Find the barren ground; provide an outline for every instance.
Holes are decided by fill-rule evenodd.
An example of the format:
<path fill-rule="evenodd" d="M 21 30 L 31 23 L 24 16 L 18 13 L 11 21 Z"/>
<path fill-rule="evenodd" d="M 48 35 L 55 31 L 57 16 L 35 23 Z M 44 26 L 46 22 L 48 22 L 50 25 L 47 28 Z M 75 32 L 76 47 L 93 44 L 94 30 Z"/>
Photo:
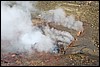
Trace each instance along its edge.
<path fill-rule="evenodd" d="M 73 49 L 74 52 L 80 50 L 81 47 L 86 47 L 81 50 L 82 52 L 82 54 L 78 53 L 72 53 L 71 55 L 70 51 L 66 52 L 66 54 L 64 55 L 55 54 L 45 53 L 41 53 L 37 52 L 32 54 L 33 55 L 28 56 L 27 53 L 2 53 L 1 51 L 1 65 L 4 66 L 93 66 L 91 65 L 96 66 L 100 65 L 99 64 L 99 2 L 95 1 L 96 2 L 91 1 L 93 2 L 87 1 L 83 1 L 79 2 L 79 1 L 74 2 L 73 0 L 73 2 L 69 1 L 65 2 L 64 1 L 58 2 L 60 1 L 53 2 L 55 1 L 51 2 L 47 1 L 48 2 L 42 1 L 43 2 L 39 2 L 37 6 L 38 7 L 42 10 L 47 10 L 56 8 L 55 7 L 55 6 L 64 8 L 64 11 L 65 9 L 67 15 L 71 15 L 71 14 L 75 15 L 76 19 L 82 21 L 84 25 L 84 32 L 78 37 L 76 37 L 76 31 L 74 34 L 72 29 L 72 31 L 69 30 L 69 31 L 72 35 L 77 38 L 77 41 L 73 45 L 77 47 L 70 47 L 69 50 L 72 49 Z M 66 28 L 60 27 L 61 30 L 65 30 L 68 31 Z"/>

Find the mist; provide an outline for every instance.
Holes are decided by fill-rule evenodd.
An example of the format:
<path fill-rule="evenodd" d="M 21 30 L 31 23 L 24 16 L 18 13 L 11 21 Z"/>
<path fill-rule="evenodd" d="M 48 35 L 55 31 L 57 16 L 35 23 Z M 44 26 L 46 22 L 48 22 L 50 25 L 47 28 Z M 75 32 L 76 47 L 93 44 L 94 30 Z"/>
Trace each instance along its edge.
<path fill-rule="evenodd" d="M 1 45 L 2 51 L 9 52 L 18 52 L 16 51 L 22 52 L 29 51 L 30 53 L 35 50 L 32 49 L 35 49 L 40 52 L 44 51 L 45 52 L 53 52 L 53 51 L 57 46 L 56 47 L 57 43 L 56 41 L 59 40 L 65 43 L 66 43 L 65 46 L 69 45 L 74 39 L 74 37 L 68 32 L 64 31 L 60 31 L 52 28 L 51 30 L 50 27 L 46 26 L 43 27 L 43 30 L 43 31 L 40 28 L 36 26 L 33 26 L 32 21 L 32 14 L 34 15 L 33 17 L 36 17 L 35 13 L 40 12 L 40 15 L 39 15 L 41 19 L 44 19 L 47 23 L 52 22 L 53 22 L 59 25 L 63 25 L 65 27 L 79 31 L 83 31 L 83 25 L 82 27 L 83 23 L 80 21 L 76 21 L 74 17 L 72 16 L 66 16 L 66 15 L 63 9 L 62 8 L 54 9 L 56 10 L 43 11 L 39 11 L 38 7 L 37 9 L 36 6 L 37 2 L 31 1 L 33 2 L 28 1 L 24 2 L 26 1 L 10 1 L 12 2 L 7 1 L 3 2 L 2 0 L 1 5 Z M 43 32 L 44 31 L 45 34 L 43 34 Z"/>
<path fill-rule="evenodd" d="M 50 48 L 54 47 L 53 46 L 53 43 L 51 39 L 48 37 L 42 34 L 42 33 L 39 29 L 37 32 L 37 27 L 33 26 L 35 27 L 32 26 L 31 16 L 31 12 L 33 12 L 34 10 L 34 12 L 38 10 L 34 8 L 30 2 L 22 2 L 18 1 L 20 2 L 2 2 L 1 7 L 1 33 L 2 31 L 1 36 L 1 41 L 2 41 L 6 42 L 4 41 L 8 42 L 4 44 L 3 42 L 1 46 L 1 47 L 7 51 L 15 52 L 17 51 L 21 52 L 29 50 L 27 51 L 31 51 L 31 46 L 34 46 L 35 43 L 39 44 L 37 46 L 36 44 L 34 48 L 37 49 L 39 50 L 37 51 L 46 51 L 46 52 L 50 50 Z M 8 6 L 10 5 L 13 7 Z M 45 43 L 43 42 L 46 41 Z"/>
<path fill-rule="evenodd" d="M 65 27 L 68 27 L 70 29 L 74 29 L 74 30 L 82 32 L 84 30 L 83 27 L 83 22 L 79 21 L 80 20 L 75 20 L 75 19 L 74 15 L 67 16 L 65 12 L 62 8 L 56 8 L 56 9 L 42 12 L 39 16 L 42 16 L 40 17 L 48 22 L 53 22 L 57 24 L 57 25 L 61 25 Z"/>

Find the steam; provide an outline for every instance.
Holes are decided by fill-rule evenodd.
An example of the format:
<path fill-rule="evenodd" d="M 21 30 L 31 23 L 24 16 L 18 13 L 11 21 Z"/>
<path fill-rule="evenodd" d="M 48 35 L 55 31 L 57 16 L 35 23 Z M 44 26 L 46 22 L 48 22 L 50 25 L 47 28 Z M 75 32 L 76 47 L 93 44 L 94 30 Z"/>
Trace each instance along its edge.
<path fill-rule="evenodd" d="M 80 21 L 76 21 L 74 16 L 72 15 L 66 17 L 65 11 L 61 8 L 56 8 L 58 9 L 46 11 L 41 13 L 39 16 L 42 16 L 40 17 L 48 22 L 53 22 L 59 25 L 63 25 L 64 27 L 68 27 L 70 29 L 74 29 L 74 30 L 82 32 L 83 30 L 83 23 Z"/>
<path fill-rule="evenodd" d="M 49 52 L 50 50 L 51 49 L 52 49 L 54 45 L 53 46 L 54 42 L 53 39 L 52 41 L 50 37 L 43 35 L 41 31 L 35 31 L 33 32 L 27 33 L 23 35 L 22 36 L 20 40 L 25 46 L 26 50 L 29 46 L 29 50 L 32 46 L 34 49 L 37 49 L 37 51 L 42 52 L 42 51 Z M 26 44 L 31 44 L 29 45 Z"/>
<path fill-rule="evenodd" d="M 2 43 L 1 48 L 6 51 L 11 52 L 15 52 L 17 51 L 22 52 L 27 51 L 32 52 L 33 49 L 35 49 L 40 52 L 44 51 L 45 52 L 53 52 L 53 51 L 57 52 L 57 49 L 54 48 L 58 48 L 57 45 L 57 40 L 61 40 L 60 41 L 65 43 L 64 46 L 66 46 L 70 44 L 74 39 L 74 38 L 69 32 L 63 31 L 59 31 L 53 28 L 49 29 L 51 28 L 47 26 L 42 26 L 42 31 L 40 27 L 34 26 L 32 24 L 32 18 L 31 13 L 32 15 L 33 13 L 35 18 L 35 14 L 39 11 L 40 10 L 35 7 L 37 3 L 38 2 L 22 1 L 10 1 L 12 2 L 6 1 L 2 1 L 1 4 L 1 41 Z M 63 9 L 59 8 L 58 9 L 52 10 L 47 11 L 43 12 L 39 15 L 41 19 L 43 19 L 48 22 L 53 22 L 59 25 L 62 25 L 71 29 L 73 29 L 79 31 L 83 31 L 83 26 L 82 28 L 83 23 L 79 21 L 75 21 L 75 18 L 72 16 L 67 16 L 66 18 L 66 15 Z"/>
<path fill-rule="evenodd" d="M 44 29 L 45 34 L 50 37 L 55 41 L 58 40 L 63 42 L 67 44 L 66 45 L 70 44 L 74 39 L 74 38 L 69 32 L 63 31 L 59 31 L 53 28 L 50 29 L 47 25 Z"/>
<path fill-rule="evenodd" d="M 3 41 L 8 41 L 8 43 L 4 44 L 3 43 L 1 47 L 9 51 L 21 51 L 19 52 L 27 50 L 31 51 L 31 47 L 34 46 L 35 42 L 37 45 L 33 48 L 38 49 L 38 51 L 46 51 L 46 52 L 50 50 L 53 46 L 53 41 L 48 37 L 42 34 L 42 32 L 38 29 L 37 31 L 37 27 L 33 26 L 35 27 L 32 27 L 31 15 L 31 11 L 35 11 L 36 10 L 33 5 L 29 2 L 2 2 L 1 7 L 1 33 L 2 31 L 1 36 L 2 36 L 1 39 Z M 6 44 L 11 43 L 8 45 Z M 9 6 L 10 5 L 12 6 Z"/>

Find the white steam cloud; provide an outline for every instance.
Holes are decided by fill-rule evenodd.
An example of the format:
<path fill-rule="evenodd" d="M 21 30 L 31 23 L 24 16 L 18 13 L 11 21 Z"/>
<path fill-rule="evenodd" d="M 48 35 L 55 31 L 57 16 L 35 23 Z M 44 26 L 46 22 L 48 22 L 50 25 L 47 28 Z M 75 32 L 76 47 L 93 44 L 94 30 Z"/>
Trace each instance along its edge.
<path fill-rule="evenodd" d="M 74 29 L 74 30 L 82 32 L 83 30 L 83 23 L 80 21 L 76 21 L 74 16 L 72 15 L 66 17 L 65 11 L 61 8 L 58 8 L 58 9 L 46 11 L 41 13 L 39 16 L 42 16 L 40 17 L 48 22 L 54 22 L 59 25 L 63 25 L 64 27 L 68 27 L 70 29 Z"/>
<path fill-rule="evenodd" d="M 52 49 L 53 51 L 56 46 L 57 48 L 56 43 L 57 45 L 56 41 L 59 40 L 65 43 L 66 43 L 65 46 L 69 45 L 74 39 L 74 37 L 68 32 L 63 31 L 59 31 L 55 29 L 51 29 L 47 26 L 42 27 L 43 31 L 38 27 L 36 26 L 32 26 L 32 18 L 31 14 L 33 13 L 34 14 L 38 11 L 40 11 L 34 6 L 38 3 L 37 2 L 23 1 L 10 1 L 12 2 L 7 1 L 3 2 L 2 0 L 1 5 L 1 47 L 2 49 L 7 51 L 10 52 L 15 52 L 17 51 L 22 52 L 26 50 L 26 51 L 30 51 L 31 53 L 32 49 L 32 48 L 37 50 L 38 51 L 52 52 Z M 83 31 L 83 23 L 79 21 L 75 21 L 75 18 L 72 16 L 67 16 L 66 18 L 66 15 L 63 9 L 59 8 L 58 9 L 52 10 L 50 10 L 46 12 L 42 12 L 40 15 L 41 19 L 45 19 L 45 21 L 50 22 L 54 22 L 59 25 L 62 25 L 71 29 L 73 29 L 79 31 Z M 45 34 L 42 33 L 44 32 Z"/>
<path fill-rule="evenodd" d="M 52 47 L 53 49 L 53 41 L 48 37 L 42 34 L 43 33 L 39 30 L 34 30 L 36 29 L 35 25 L 33 28 L 32 26 L 31 15 L 31 11 L 37 10 L 33 8 L 35 7 L 33 6 L 32 5 L 30 2 L 22 2 L 18 1 L 20 2 L 2 2 L 1 5 L 1 33 L 2 31 L 1 36 L 1 40 L 5 42 L 5 41 L 9 41 L 8 42 L 4 44 L 2 43 L 1 47 L 9 51 L 18 51 L 31 50 L 31 47 L 34 46 L 35 42 L 37 45 L 36 44 L 34 48 L 39 50 L 37 51 L 46 51 L 46 52 L 50 50 Z M 11 43 L 8 45 L 6 44 Z M 12 6 L 9 6 L 10 5 Z"/>

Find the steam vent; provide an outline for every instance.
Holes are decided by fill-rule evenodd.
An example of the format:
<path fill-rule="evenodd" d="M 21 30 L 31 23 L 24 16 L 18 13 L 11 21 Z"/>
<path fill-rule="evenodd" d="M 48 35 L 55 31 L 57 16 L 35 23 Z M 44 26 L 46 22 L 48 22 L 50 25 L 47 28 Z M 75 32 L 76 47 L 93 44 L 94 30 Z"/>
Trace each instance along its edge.
<path fill-rule="evenodd" d="M 1 65 L 4 66 L 93 66 L 98 66 L 99 64 L 99 2 L 97 1 L 1 1 Z"/>

